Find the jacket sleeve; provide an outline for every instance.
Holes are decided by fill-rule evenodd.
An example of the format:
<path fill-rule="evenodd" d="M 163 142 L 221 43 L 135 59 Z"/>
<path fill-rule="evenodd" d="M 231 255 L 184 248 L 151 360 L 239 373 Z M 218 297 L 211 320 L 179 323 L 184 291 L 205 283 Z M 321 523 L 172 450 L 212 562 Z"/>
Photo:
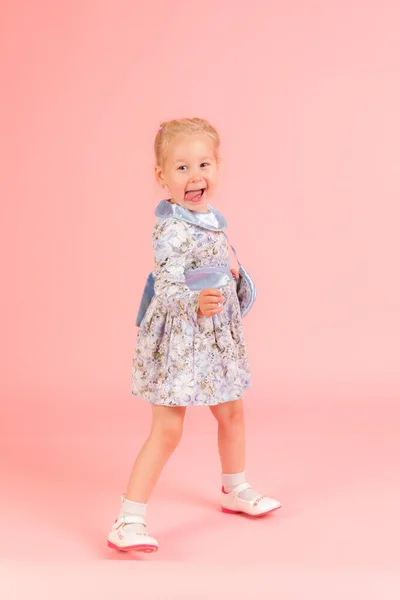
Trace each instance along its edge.
<path fill-rule="evenodd" d="M 180 317 L 189 323 L 193 328 L 197 329 L 200 291 L 191 291 L 186 284 L 184 273 L 186 266 L 190 261 L 190 256 L 196 247 L 196 242 L 191 233 L 190 226 L 180 220 L 167 219 L 156 225 L 153 235 L 153 242 L 154 256 L 156 268 L 155 273 L 155 295 L 160 297 L 165 308 L 175 317 Z"/>

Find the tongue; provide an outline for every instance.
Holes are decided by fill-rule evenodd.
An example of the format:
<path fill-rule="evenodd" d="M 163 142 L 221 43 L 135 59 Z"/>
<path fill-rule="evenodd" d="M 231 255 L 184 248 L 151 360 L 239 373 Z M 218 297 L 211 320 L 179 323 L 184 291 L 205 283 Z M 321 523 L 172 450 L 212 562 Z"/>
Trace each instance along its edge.
<path fill-rule="evenodd" d="M 202 195 L 202 194 L 201 190 L 197 190 L 195 191 L 190 191 L 186 192 L 185 197 L 186 200 L 189 201 L 196 201 L 200 199 Z"/>

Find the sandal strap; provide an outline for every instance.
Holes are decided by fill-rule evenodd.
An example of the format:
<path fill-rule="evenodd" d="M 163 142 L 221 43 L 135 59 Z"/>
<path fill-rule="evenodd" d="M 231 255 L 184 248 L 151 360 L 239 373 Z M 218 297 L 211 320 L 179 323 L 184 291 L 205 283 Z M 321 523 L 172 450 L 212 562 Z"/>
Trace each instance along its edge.
<path fill-rule="evenodd" d="M 242 492 L 243 491 L 250 489 L 252 486 L 248 483 L 242 483 L 235 487 L 232 491 L 233 495 L 238 496 L 238 494 Z"/>
<path fill-rule="evenodd" d="M 252 486 L 248 483 L 243 483 L 234 488 L 233 493 L 236 497 L 243 491 L 250 489 L 252 489 Z M 258 503 L 265 498 L 264 496 L 260 494 L 256 498 L 252 499 L 254 500 L 246 501 L 253 506 L 257 506 Z M 241 498 L 238 499 L 242 500 Z"/>
<path fill-rule="evenodd" d="M 144 518 L 136 515 L 124 515 L 124 516 L 117 518 L 113 526 L 113 529 L 117 529 L 123 525 L 130 524 L 140 524 L 146 527 L 146 524 Z"/>

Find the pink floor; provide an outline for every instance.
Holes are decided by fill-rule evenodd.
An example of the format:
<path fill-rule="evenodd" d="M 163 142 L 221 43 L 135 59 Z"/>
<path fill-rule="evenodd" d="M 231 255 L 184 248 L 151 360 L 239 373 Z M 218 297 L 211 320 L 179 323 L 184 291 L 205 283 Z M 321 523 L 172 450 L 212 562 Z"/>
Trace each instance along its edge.
<path fill-rule="evenodd" d="M 202 434 L 196 432 L 196 408 L 188 416 L 187 430 L 181 445 L 165 471 L 153 497 L 148 514 L 149 530 L 159 539 L 160 551 L 150 556 L 118 553 L 107 548 L 106 535 L 119 507 L 119 494 L 123 489 L 131 463 L 145 432 L 129 434 L 127 423 L 114 420 L 107 427 L 80 427 L 75 435 L 59 432 L 22 435 L 18 438 L 5 434 L 1 438 L 2 474 L 0 504 L 2 519 L 0 578 L 1 600 L 29 598 L 63 598 L 212 599 L 293 598 L 400 599 L 400 456 L 399 411 L 396 401 L 377 400 L 365 402 L 359 400 L 326 403 L 318 410 L 318 403 L 271 405 L 263 422 L 257 414 L 248 411 L 248 476 L 256 488 L 281 500 L 283 507 L 268 517 L 256 520 L 222 513 L 218 508 L 219 470 L 212 420 Z"/>

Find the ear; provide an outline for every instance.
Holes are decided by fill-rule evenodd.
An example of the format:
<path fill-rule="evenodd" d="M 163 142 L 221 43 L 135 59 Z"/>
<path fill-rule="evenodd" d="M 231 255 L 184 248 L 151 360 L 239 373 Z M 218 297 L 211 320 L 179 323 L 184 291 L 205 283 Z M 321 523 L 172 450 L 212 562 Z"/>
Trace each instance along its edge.
<path fill-rule="evenodd" d="M 155 175 L 157 183 L 161 186 L 164 186 L 164 178 L 163 171 L 161 167 L 157 165 L 155 168 Z"/>

